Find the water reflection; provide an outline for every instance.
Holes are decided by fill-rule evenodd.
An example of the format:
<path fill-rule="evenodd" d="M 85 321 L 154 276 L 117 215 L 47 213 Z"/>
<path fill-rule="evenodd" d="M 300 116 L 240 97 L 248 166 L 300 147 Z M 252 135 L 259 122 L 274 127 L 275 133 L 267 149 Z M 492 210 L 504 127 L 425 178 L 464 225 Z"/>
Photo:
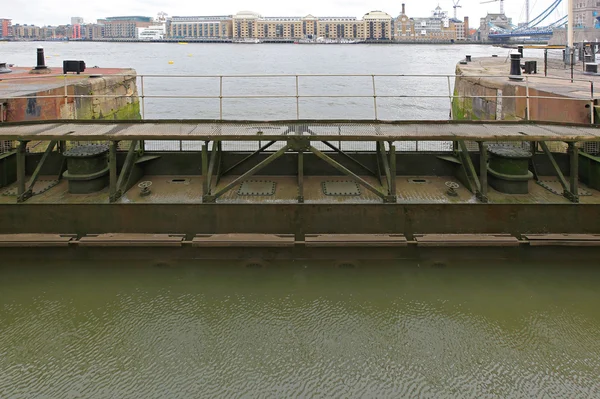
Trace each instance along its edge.
<path fill-rule="evenodd" d="M 445 268 L 417 262 L 363 263 L 354 268 L 335 268 L 332 264 L 297 262 L 286 264 L 267 264 L 262 268 L 244 268 L 241 262 L 210 265 L 186 262 L 160 261 L 104 264 L 92 262 L 33 265 L 3 265 L 0 270 L 0 398 L 35 397 L 279 397 L 359 397 L 588 397 L 600 394 L 600 314 L 596 307 L 600 297 L 600 273 L 590 265 L 573 266 L 538 264 L 446 264 Z"/>

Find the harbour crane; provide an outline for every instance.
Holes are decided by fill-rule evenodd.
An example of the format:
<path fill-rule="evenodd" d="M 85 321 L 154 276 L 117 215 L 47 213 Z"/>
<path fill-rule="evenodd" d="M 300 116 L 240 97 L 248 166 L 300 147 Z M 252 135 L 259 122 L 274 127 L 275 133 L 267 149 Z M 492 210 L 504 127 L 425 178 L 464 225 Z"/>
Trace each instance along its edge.
<path fill-rule="evenodd" d="M 483 4 L 497 2 L 499 1 L 500 3 L 500 14 L 504 14 L 504 0 L 487 0 L 489 1 L 484 1 L 479 4 Z"/>
<path fill-rule="evenodd" d="M 461 8 L 462 6 L 459 5 L 460 0 L 453 0 L 454 15 L 454 19 L 457 19 L 457 8 Z"/>

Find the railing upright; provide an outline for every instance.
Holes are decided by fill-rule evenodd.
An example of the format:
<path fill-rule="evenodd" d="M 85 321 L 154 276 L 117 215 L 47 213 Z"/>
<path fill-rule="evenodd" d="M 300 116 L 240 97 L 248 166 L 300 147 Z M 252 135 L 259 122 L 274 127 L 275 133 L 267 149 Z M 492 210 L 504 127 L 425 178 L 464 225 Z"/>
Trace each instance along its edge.
<path fill-rule="evenodd" d="M 64 100 L 65 114 L 68 110 L 68 94 L 67 79 L 67 75 L 65 74 L 62 76 L 64 77 L 63 81 L 64 87 Z"/>
<path fill-rule="evenodd" d="M 376 86 L 375 75 L 371 75 L 372 77 L 373 95 L 374 106 L 374 110 L 375 120 L 378 120 L 377 100 Z"/>
<path fill-rule="evenodd" d="M 296 119 L 299 120 L 300 118 L 299 99 L 299 76 L 297 75 L 295 75 L 295 81 L 296 101 Z"/>
<path fill-rule="evenodd" d="M 223 76 L 219 76 L 220 85 L 219 102 L 219 119 L 222 120 L 223 120 Z"/>
<path fill-rule="evenodd" d="M 450 106 L 449 119 L 452 120 L 453 118 L 453 95 L 451 87 L 450 76 L 447 76 L 448 95 Z"/>
<path fill-rule="evenodd" d="M 144 81 L 144 75 L 141 75 L 140 86 L 141 84 L 141 99 L 142 109 L 141 113 L 142 119 L 145 119 L 145 100 Z"/>
<path fill-rule="evenodd" d="M 591 124 L 595 124 L 595 112 L 594 93 L 594 86 L 593 81 L 590 81 L 590 120 Z"/>
<path fill-rule="evenodd" d="M 530 105 L 529 86 L 529 78 L 526 74 L 525 76 L 526 94 L 526 120 L 530 120 Z"/>

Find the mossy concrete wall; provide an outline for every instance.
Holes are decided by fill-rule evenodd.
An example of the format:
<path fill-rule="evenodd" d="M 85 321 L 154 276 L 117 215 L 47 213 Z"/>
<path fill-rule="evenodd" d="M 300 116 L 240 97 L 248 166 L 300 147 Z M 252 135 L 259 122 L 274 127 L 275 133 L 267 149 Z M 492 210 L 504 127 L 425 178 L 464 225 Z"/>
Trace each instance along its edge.
<path fill-rule="evenodd" d="M 508 73 L 503 77 L 496 77 L 496 70 L 489 69 L 490 77 L 480 76 L 487 71 L 481 68 L 474 71 L 470 70 L 471 66 L 457 65 L 452 112 L 453 119 L 458 120 L 526 120 L 528 103 L 526 97 L 529 91 L 529 120 L 563 122 L 590 123 L 590 99 L 580 100 L 573 100 L 576 97 L 561 93 L 557 90 L 552 89 L 559 85 L 565 85 L 566 82 L 553 80 L 541 83 L 541 76 L 531 76 L 528 87 L 524 81 L 518 82 L 508 80 Z M 587 93 L 583 92 L 577 93 L 577 97 L 584 98 Z M 522 98 L 513 98 L 517 96 Z"/>
<path fill-rule="evenodd" d="M 96 120 L 107 119 L 140 119 L 140 107 L 136 82 L 136 72 L 131 69 L 120 69 L 117 73 L 87 78 L 72 74 L 67 77 L 66 88 L 67 98 L 65 98 L 65 78 L 61 75 L 48 77 L 38 85 L 34 84 L 27 84 L 18 96 L 27 98 L 6 98 L 7 109 L 6 120 L 12 122 L 43 120 L 70 119 Z"/>

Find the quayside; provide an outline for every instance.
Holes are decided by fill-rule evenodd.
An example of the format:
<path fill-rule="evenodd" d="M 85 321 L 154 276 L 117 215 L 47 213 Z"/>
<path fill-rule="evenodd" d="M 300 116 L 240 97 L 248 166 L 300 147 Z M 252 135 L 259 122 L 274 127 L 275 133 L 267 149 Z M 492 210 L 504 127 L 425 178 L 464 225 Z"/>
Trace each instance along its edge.
<path fill-rule="evenodd" d="M 317 259 L 371 258 L 390 259 L 434 256 L 439 250 L 451 257 L 536 257 L 586 259 L 600 253 L 600 159 L 587 151 L 600 141 L 600 130 L 593 126 L 573 123 L 444 121 L 255 121 L 59 121 L 8 123 L 0 125 L 0 141 L 15 148 L 0 155 L 0 245 L 6 257 L 151 257 L 207 259 L 259 258 L 264 259 L 312 258 Z"/>

